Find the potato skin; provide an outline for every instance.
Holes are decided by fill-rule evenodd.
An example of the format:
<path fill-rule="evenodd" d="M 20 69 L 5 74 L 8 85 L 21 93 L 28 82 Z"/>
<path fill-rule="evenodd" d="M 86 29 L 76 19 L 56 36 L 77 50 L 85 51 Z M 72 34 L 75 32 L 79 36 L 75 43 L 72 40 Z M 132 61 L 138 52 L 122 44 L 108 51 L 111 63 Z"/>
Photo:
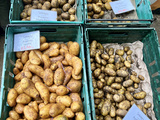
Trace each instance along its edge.
<path fill-rule="evenodd" d="M 65 95 L 69 93 L 69 89 L 66 87 L 62 85 L 61 85 L 57 87 L 56 92 L 57 95 L 61 96 Z"/>
<path fill-rule="evenodd" d="M 82 60 L 79 58 L 75 56 L 71 59 L 73 68 L 75 75 L 79 75 L 82 69 Z"/>
<path fill-rule="evenodd" d="M 31 63 L 36 65 L 40 65 L 41 61 L 40 59 L 34 51 L 31 51 L 29 54 L 29 59 Z"/>
<path fill-rule="evenodd" d="M 63 112 L 62 114 L 66 116 L 68 118 L 73 118 L 74 117 L 74 113 L 72 112 L 71 108 L 66 108 Z"/>
<path fill-rule="evenodd" d="M 108 100 L 106 100 L 103 105 L 101 110 L 101 114 L 104 116 L 108 115 L 110 111 L 111 107 L 111 102 Z"/>
<path fill-rule="evenodd" d="M 15 110 L 18 114 L 22 114 L 25 106 L 22 104 L 17 104 L 15 108 Z"/>
<path fill-rule="evenodd" d="M 130 106 L 130 102 L 126 100 L 125 100 L 121 102 L 120 102 L 118 106 L 120 109 L 127 110 Z"/>
<path fill-rule="evenodd" d="M 50 113 L 50 116 L 54 117 L 60 114 L 65 110 L 65 106 L 63 104 L 57 103 L 56 104 L 52 104 L 50 108 L 49 115 Z"/>
<path fill-rule="evenodd" d="M 12 119 L 17 120 L 21 117 L 19 115 L 16 111 L 12 110 L 9 112 L 9 115 Z"/>
<path fill-rule="evenodd" d="M 78 43 L 77 42 L 73 42 L 70 46 L 69 49 L 69 53 L 73 55 L 78 56 L 79 54 L 80 48 Z"/>
<path fill-rule="evenodd" d="M 125 95 L 127 99 L 127 100 L 132 101 L 134 100 L 132 95 L 131 95 L 129 91 L 127 91 L 126 90 Z"/>
<path fill-rule="evenodd" d="M 137 77 L 133 75 L 131 75 L 130 78 L 132 80 L 136 83 L 140 83 L 140 79 Z"/>
<path fill-rule="evenodd" d="M 122 109 L 117 109 L 116 112 L 117 115 L 123 117 L 127 114 L 127 111 Z"/>
<path fill-rule="evenodd" d="M 134 98 L 138 100 L 143 99 L 146 97 L 146 92 L 144 91 L 140 91 L 142 92 L 135 93 L 133 96 Z"/>
<path fill-rule="evenodd" d="M 51 103 L 55 103 L 56 102 L 57 94 L 55 93 L 50 93 L 49 103 L 50 102 Z"/>
<path fill-rule="evenodd" d="M 23 93 L 23 90 L 20 84 L 21 84 L 21 82 L 17 82 L 14 86 L 14 88 L 18 94 L 19 94 Z"/>
<path fill-rule="evenodd" d="M 51 62 L 48 55 L 44 54 L 42 55 L 42 59 L 44 63 L 44 69 L 50 68 L 51 64 Z"/>
<path fill-rule="evenodd" d="M 17 91 L 13 88 L 11 89 L 10 90 L 7 96 L 7 102 L 10 107 L 12 107 L 16 105 L 16 99 L 18 95 Z"/>
<path fill-rule="evenodd" d="M 47 86 L 51 86 L 53 84 L 54 80 L 54 75 L 51 69 L 47 68 L 48 69 L 45 69 L 44 73 L 43 80 Z"/>
<path fill-rule="evenodd" d="M 115 94 L 113 97 L 114 101 L 116 102 L 120 102 L 124 100 L 124 96 L 121 94 Z"/>
<path fill-rule="evenodd" d="M 71 98 L 67 95 L 63 95 L 65 96 L 57 96 L 56 101 L 58 103 L 60 103 L 66 106 L 67 107 L 69 107 L 70 106 L 72 102 Z"/>
<path fill-rule="evenodd" d="M 52 86 L 48 87 L 49 91 L 53 93 L 56 93 L 56 91 L 58 87 L 57 85 L 53 84 Z"/>
<path fill-rule="evenodd" d="M 74 112 L 81 112 L 83 110 L 81 106 L 82 106 L 82 104 L 78 102 L 72 102 L 71 106 L 71 110 Z"/>
<path fill-rule="evenodd" d="M 120 77 L 127 77 L 129 73 L 127 71 L 123 70 L 117 70 L 117 75 Z"/>
<path fill-rule="evenodd" d="M 144 108 L 148 109 L 149 108 L 150 108 L 152 104 L 150 102 L 146 102 L 148 103 L 144 104 Z"/>
<path fill-rule="evenodd" d="M 65 85 L 69 82 L 72 75 L 72 67 L 69 66 L 64 68 L 65 76 L 64 80 L 63 85 Z"/>
<path fill-rule="evenodd" d="M 44 101 L 44 102 L 46 105 L 49 101 L 49 91 L 47 87 L 41 82 L 36 82 L 35 85 L 36 88 L 39 92 L 41 97 Z"/>
<path fill-rule="evenodd" d="M 133 83 L 133 81 L 129 79 L 129 80 L 124 81 L 123 84 L 124 87 L 130 87 Z"/>
<path fill-rule="evenodd" d="M 21 94 L 17 97 L 16 102 L 20 104 L 27 104 L 31 101 L 31 97 L 26 94 L 23 93 Z"/>
<path fill-rule="evenodd" d="M 33 120 L 36 120 L 38 116 L 38 115 L 35 109 L 31 107 L 27 106 L 24 107 L 24 112 L 25 118 Z"/>
<path fill-rule="evenodd" d="M 62 68 L 58 68 L 55 72 L 54 77 L 54 83 L 57 85 L 62 85 L 64 81 L 65 76 L 64 72 Z"/>
<path fill-rule="evenodd" d="M 111 76 L 116 76 L 116 72 L 111 68 L 108 67 L 104 69 L 105 73 L 106 73 Z"/>
<path fill-rule="evenodd" d="M 25 51 L 22 55 L 21 57 L 21 61 L 24 65 L 29 59 L 29 51 Z"/>
<path fill-rule="evenodd" d="M 28 67 L 29 70 L 33 73 L 37 75 L 42 78 L 43 78 L 44 74 L 44 72 L 43 68 L 37 65 L 30 64 Z"/>
<path fill-rule="evenodd" d="M 77 112 L 76 115 L 75 120 L 85 120 L 85 114 L 82 112 Z"/>
<path fill-rule="evenodd" d="M 63 115 L 59 115 L 54 118 L 52 119 L 55 120 L 67 120 L 69 119 L 65 116 Z"/>
<path fill-rule="evenodd" d="M 52 104 L 48 104 L 46 105 L 40 109 L 39 114 L 40 117 L 46 119 L 44 118 L 49 118 L 51 116 L 49 114 L 50 108 Z"/>
<path fill-rule="evenodd" d="M 71 92 L 76 93 L 80 92 L 82 84 L 82 81 L 81 80 L 77 81 L 78 80 L 71 79 L 67 85 L 67 86 L 70 91 Z"/>

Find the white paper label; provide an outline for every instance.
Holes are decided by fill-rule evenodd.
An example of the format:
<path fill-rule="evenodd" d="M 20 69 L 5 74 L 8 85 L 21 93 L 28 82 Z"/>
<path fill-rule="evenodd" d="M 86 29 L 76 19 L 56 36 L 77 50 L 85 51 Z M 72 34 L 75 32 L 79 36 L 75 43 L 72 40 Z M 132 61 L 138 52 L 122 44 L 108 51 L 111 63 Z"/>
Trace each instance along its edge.
<path fill-rule="evenodd" d="M 57 11 L 46 10 L 42 10 L 32 9 L 31 14 L 31 21 L 57 21 Z"/>
<path fill-rule="evenodd" d="M 118 1 L 110 2 L 110 4 L 115 14 L 119 14 L 134 10 L 135 9 L 130 0 L 120 0 Z"/>
<path fill-rule="evenodd" d="M 14 52 L 21 51 L 29 50 L 34 49 L 39 49 L 40 47 L 40 31 L 36 30 L 38 31 L 27 32 L 25 33 L 15 34 L 14 37 Z"/>
<path fill-rule="evenodd" d="M 150 120 L 138 107 L 134 104 L 130 109 L 123 119 L 124 120 Z"/>

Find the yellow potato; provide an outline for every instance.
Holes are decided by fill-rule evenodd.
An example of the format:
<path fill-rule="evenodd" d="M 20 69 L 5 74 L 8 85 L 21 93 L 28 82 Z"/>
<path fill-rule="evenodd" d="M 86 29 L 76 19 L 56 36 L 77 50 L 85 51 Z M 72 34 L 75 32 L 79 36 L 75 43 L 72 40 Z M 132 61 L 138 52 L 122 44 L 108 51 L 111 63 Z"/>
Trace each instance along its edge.
<path fill-rule="evenodd" d="M 104 72 L 111 76 L 116 76 L 116 72 L 111 68 L 107 67 L 104 69 Z"/>
<path fill-rule="evenodd" d="M 14 88 L 10 89 L 10 90 L 7 96 L 7 102 L 10 107 L 12 107 L 16 105 L 16 99 L 18 95 L 18 94 Z"/>
<path fill-rule="evenodd" d="M 13 118 L 9 117 L 5 120 L 15 120 Z"/>
<path fill-rule="evenodd" d="M 57 94 L 55 93 L 51 93 L 50 95 L 49 102 L 51 103 L 55 103 L 56 102 Z"/>
<path fill-rule="evenodd" d="M 65 74 L 62 68 L 58 68 L 55 72 L 54 77 L 54 83 L 57 85 L 62 85 L 64 81 L 65 75 Z"/>
<path fill-rule="evenodd" d="M 106 10 L 111 10 L 112 9 L 110 3 L 108 2 L 106 2 L 105 5 Z"/>
<path fill-rule="evenodd" d="M 39 97 L 39 93 L 35 87 L 33 82 L 29 79 L 27 78 L 23 78 L 21 81 L 21 88 L 23 89 L 24 93 L 25 93 L 31 97 L 35 98 Z"/>
<path fill-rule="evenodd" d="M 72 73 L 72 67 L 68 66 L 69 67 L 65 67 L 64 70 L 65 76 L 64 80 L 63 85 L 66 85 L 69 81 L 71 77 Z"/>
<path fill-rule="evenodd" d="M 15 110 L 18 114 L 22 114 L 25 106 L 22 104 L 17 104 L 15 108 Z"/>
<path fill-rule="evenodd" d="M 63 115 L 59 115 L 54 118 L 52 119 L 55 120 L 67 120 L 69 119 L 65 116 Z"/>
<path fill-rule="evenodd" d="M 35 54 L 38 56 L 41 61 L 41 63 L 43 63 L 42 56 L 42 52 L 39 50 L 34 50 Z"/>
<path fill-rule="evenodd" d="M 23 52 L 19 51 L 21 52 L 16 52 L 16 57 L 19 59 L 21 59 Z"/>
<path fill-rule="evenodd" d="M 60 50 L 58 49 L 54 49 L 49 52 L 49 56 L 54 57 L 58 56 L 60 52 Z"/>
<path fill-rule="evenodd" d="M 146 92 L 144 91 L 140 91 L 142 92 L 135 93 L 133 96 L 134 98 L 140 100 L 140 99 L 144 99 L 146 96 Z"/>
<path fill-rule="evenodd" d="M 57 62 L 57 61 L 61 61 L 59 62 L 63 61 L 64 57 L 65 56 L 60 55 L 59 56 L 50 58 L 51 64 L 53 64 Z"/>
<path fill-rule="evenodd" d="M 55 63 L 53 63 L 50 67 L 51 70 L 54 71 L 58 68 L 58 65 Z"/>
<path fill-rule="evenodd" d="M 37 113 L 39 111 L 37 102 L 36 101 L 32 101 L 27 105 L 35 109 Z"/>
<path fill-rule="evenodd" d="M 68 118 L 73 118 L 74 117 L 74 113 L 72 112 L 71 108 L 66 108 L 63 112 L 62 114 Z"/>
<path fill-rule="evenodd" d="M 72 66 L 72 61 L 73 55 L 72 55 L 68 53 L 66 53 L 65 56 L 65 58 L 68 63 L 68 64 Z"/>
<path fill-rule="evenodd" d="M 150 108 L 152 104 L 150 102 L 146 102 L 148 103 L 144 104 L 144 108 L 148 109 L 149 108 Z"/>
<path fill-rule="evenodd" d="M 78 102 L 72 102 L 71 106 L 71 110 L 74 112 L 81 112 L 82 110 L 82 104 Z"/>
<path fill-rule="evenodd" d="M 25 64 L 23 68 L 23 71 L 28 72 L 30 72 L 28 68 L 29 65 L 31 64 L 29 60 L 28 60 Z"/>
<path fill-rule="evenodd" d="M 45 68 L 43 80 L 44 82 L 47 86 L 51 86 L 53 84 L 54 78 L 53 80 L 54 76 L 54 75 L 51 69 L 47 68 L 46 70 Z"/>
<path fill-rule="evenodd" d="M 81 71 L 79 75 L 75 75 L 75 70 L 73 68 L 72 73 L 72 75 L 73 79 L 78 80 L 82 79 L 82 73 Z"/>
<path fill-rule="evenodd" d="M 117 115 L 123 117 L 127 114 L 127 110 L 119 109 L 117 109 L 116 112 Z"/>
<path fill-rule="evenodd" d="M 67 54 L 68 52 L 69 51 L 61 48 L 59 52 L 60 52 L 60 55 L 65 56 L 66 52 Z"/>
<path fill-rule="evenodd" d="M 117 83 L 113 83 L 112 85 L 111 83 L 111 88 L 116 89 L 121 89 L 122 88 L 121 84 Z"/>
<path fill-rule="evenodd" d="M 34 51 L 31 51 L 29 54 L 29 59 L 31 63 L 36 65 L 40 65 L 41 61 L 40 59 Z"/>
<path fill-rule="evenodd" d="M 39 110 L 45 106 L 47 106 L 43 103 L 40 103 L 38 107 L 39 109 Z"/>
<path fill-rule="evenodd" d="M 20 84 L 21 84 L 21 82 L 17 82 L 14 86 L 14 88 L 18 94 L 19 94 L 23 93 L 23 90 Z"/>
<path fill-rule="evenodd" d="M 82 112 L 78 112 L 74 115 L 76 115 L 75 120 L 85 120 L 85 114 Z"/>
<path fill-rule="evenodd" d="M 17 74 L 14 78 L 16 81 L 19 81 L 24 78 L 28 78 L 28 79 L 32 78 L 32 73 L 28 71 L 21 71 L 21 72 Z"/>
<path fill-rule="evenodd" d="M 70 94 L 70 98 L 71 98 L 73 102 L 78 102 L 82 103 L 80 96 L 78 93 L 72 93 Z M 83 107 L 83 106 L 82 105 L 82 107 Z"/>
<path fill-rule="evenodd" d="M 44 69 L 49 68 L 50 68 L 51 64 L 51 62 L 48 55 L 44 54 L 42 55 L 42 59 L 44 63 Z"/>
<path fill-rule="evenodd" d="M 46 119 L 44 118 L 49 118 L 50 116 L 49 112 L 52 104 L 48 104 L 46 105 L 40 109 L 39 114 L 40 117 Z"/>
<path fill-rule="evenodd" d="M 49 101 L 49 96 L 50 96 L 48 88 L 41 82 L 36 82 L 35 85 L 36 88 L 39 92 L 41 97 L 44 101 L 44 102 L 46 105 Z"/>
<path fill-rule="evenodd" d="M 125 94 L 126 99 L 130 101 L 133 101 L 134 100 L 133 97 L 129 91 L 126 91 Z"/>
<path fill-rule="evenodd" d="M 20 119 L 20 117 L 18 113 L 16 111 L 12 110 L 9 112 L 9 116 L 13 119 L 16 120 Z"/>
<path fill-rule="evenodd" d="M 20 104 L 27 104 L 31 101 L 31 97 L 24 93 L 21 94 L 17 97 L 16 102 Z"/>
<path fill-rule="evenodd" d="M 124 81 L 123 84 L 124 87 L 128 87 L 132 86 L 133 82 L 133 81 L 129 79 L 129 80 Z"/>
<path fill-rule="evenodd" d="M 53 84 L 52 86 L 48 87 L 49 91 L 53 93 L 56 93 L 56 91 L 58 87 L 57 85 Z"/>
<path fill-rule="evenodd" d="M 25 51 L 22 55 L 21 57 L 21 61 L 24 65 L 29 59 L 29 51 Z"/>
<path fill-rule="evenodd" d="M 70 40 L 67 44 L 68 48 L 70 47 L 73 42 L 71 41 Z"/>
<path fill-rule="evenodd" d="M 104 116 L 108 115 L 110 111 L 111 107 L 111 102 L 108 100 L 106 100 L 103 105 L 101 110 L 101 114 Z"/>
<path fill-rule="evenodd" d="M 82 63 L 81 59 L 75 56 L 71 59 L 71 60 L 74 71 L 75 75 L 79 75 L 82 69 Z"/>
<path fill-rule="evenodd" d="M 41 99 L 40 95 L 39 97 L 32 99 L 38 103 L 36 104 L 39 104 L 45 102 Z"/>
<path fill-rule="evenodd" d="M 127 77 L 129 73 L 127 71 L 123 70 L 117 70 L 117 75 L 120 77 Z"/>
<path fill-rule="evenodd" d="M 40 44 L 45 43 L 46 42 L 46 38 L 44 36 L 40 36 Z"/>
<path fill-rule="evenodd" d="M 69 89 L 66 87 L 62 85 L 61 85 L 57 87 L 56 92 L 57 95 L 61 96 L 65 95 L 69 93 Z"/>
<path fill-rule="evenodd" d="M 116 102 L 120 102 L 124 100 L 126 98 L 121 94 L 115 94 L 113 97 L 114 101 Z"/>
<path fill-rule="evenodd" d="M 133 75 L 132 76 L 131 74 L 130 79 L 134 81 L 132 82 L 139 83 L 140 83 L 140 79 L 137 77 Z"/>
<path fill-rule="evenodd" d="M 67 61 L 67 60 L 64 59 L 62 62 L 62 63 L 64 66 L 68 66 L 69 65 Z"/>
<path fill-rule="evenodd" d="M 19 69 L 15 67 L 13 70 L 14 75 L 18 75 L 16 74 L 20 73 Z"/>
<path fill-rule="evenodd" d="M 25 106 L 24 109 L 24 114 L 25 118 L 27 118 L 29 120 L 36 120 L 38 116 L 38 115 L 35 109 L 31 107 L 27 106 Z"/>
<path fill-rule="evenodd" d="M 73 55 L 78 56 L 79 54 L 80 48 L 78 43 L 77 42 L 73 42 L 70 46 L 69 49 L 69 53 Z"/>
<path fill-rule="evenodd" d="M 73 79 L 74 78 L 72 78 L 67 85 L 67 88 L 71 91 L 69 92 L 76 93 L 80 92 L 82 84 L 81 80 L 78 81 Z"/>
<path fill-rule="evenodd" d="M 39 76 L 35 75 L 33 75 L 32 77 L 32 81 L 35 85 L 36 82 L 42 82 L 41 78 Z"/>
<path fill-rule="evenodd" d="M 43 78 L 44 74 L 44 72 L 43 68 L 37 65 L 32 65 L 31 63 L 28 67 L 29 70 L 33 73 L 37 75 L 42 78 Z"/>
<path fill-rule="evenodd" d="M 63 69 L 63 66 L 61 62 L 59 61 L 56 62 L 56 63 L 58 67 L 59 68 Z"/>
<path fill-rule="evenodd" d="M 115 117 L 116 115 L 116 109 L 112 104 L 111 106 L 110 115 L 111 117 Z"/>
<path fill-rule="evenodd" d="M 58 103 L 60 103 L 66 106 L 67 107 L 69 107 L 70 106 L 72 102 L 71 98 L 67 95 L 63 95 L 65 96 L 57 96 L 56 101 Z"/>
<path fill-rule="evenodd" d="M 50 116 L 55 117 L 60 114 L 65 110 L 65 105 L 58 103 L 54 104 L 52 104 L 49 112 Z"/>
<path fill-rule="evenodd" d="M 118 106 L 120 109 L 127 110 L 129 107 L 130 109 L 130 102 L 126 100 L 125 100 L 121 102 L 120 102 Z"/>
<path fill-rule="evenodd" d="M 47 43 L 43 43 L 40 45 L 40 49 L 38 50 L 43 51 L 49 48 L 49 44 Z"/>
<path fill-rule="evenodd" d="M 17 59 L 15 65 L 15 67 L 19 69 L 20 70 L 24 69 L 23 68 L 23 65 L 21 61 L 19 60 L 21 59 Z"/>

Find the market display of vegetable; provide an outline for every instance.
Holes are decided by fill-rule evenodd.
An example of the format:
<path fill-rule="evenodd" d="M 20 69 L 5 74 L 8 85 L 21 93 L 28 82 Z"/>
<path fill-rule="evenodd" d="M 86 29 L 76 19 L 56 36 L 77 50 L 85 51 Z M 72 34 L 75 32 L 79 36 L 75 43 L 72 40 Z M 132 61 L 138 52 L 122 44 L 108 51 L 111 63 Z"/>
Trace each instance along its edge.
<path fill-rule="evenodd" d="M 127 113 L 133 104 L 136 104 L 139 109 L 146 114 L 147 114 L 147 109 L 151 107 L 152 104 L 150 102 L 146 103 L 145 102 L 143 107 L 142 105 L 136 103 L 137 100 L 142 100 L 146 97 L 146 93 L 145 91 L 141 91 L 137 92 L 136 89 L 139 88 L 139 83 L 145 79 L 142 75 L 138 75 L 135 71 L 131 71 L 131 66 L 134 61 L 133 60 L 131 55 L 132 53 L 132 49 L 131 51 L 129 46 L 124 47 L 124 49 L 120 49 L 114 50 L 114 48 L 103 47 L 103 45 L 99 43 L 95 40 L 93 40 L 90 45 L 90 56 L 92 75 L 92 81 L 94 97 L 95 110 L 96 114 L 96 119 L 99 120 L 109 120 L 111 119 L 122 120 L 123 118 Z M 99 12 L 100 14 L 100 7 L 97 7 L 95 3 L 93 6 L 93 10 L 96 10 L 98 14 Z M 125 54 L 126 58 L 123 58 Z"/>
<path fill-rule="evenodd" d="M 56 11 L 57 13 L 57 21 L 76 21 L 76 13 L 75 0 L 23 0 L 24 6 L 25 4 L 24 9 L 20 15 L 20 16 L 23 22 L 24 21 L 30 21 L 31 13 L 32 10 L 34 9 L 38 9 L 47 10 Z M 43 45 L 41 46 L 46 46 L 44 45 Z M 41 47 L 40 50 L 42 49 Z M 45 44 L 47 44 L 46 42 Z"/>
<path fill-rule="evenodd" d="M 79 55 L 80 47 L 78 43 L 76 42 L 69 41 L 67 44 L 54 42 L 48 43 L 47 44 L 46 39 L 43 35 L 40 38 L 40 50 L 33 50 L 21 52 L 16 53 L 17 60 L 15 64 L 15 68 L 13 70 L 15 74 L 15 83 L 14 88 L 10 89 L 7 98 L 7 102 L 10 107 L 13 107 L 9 114 L 8 120 L 10 119 L 19 120 L 21 119 L 26 120 L 59 120 L 61 119 L 66 120 L 70 119 L 81 120 L 85 120 L 85 115 L 83 112 L 83 106 L 82 101 L 80 95 L 82 84 L 82 62 L 78 55 Z M 50 4 L 45 2 L 45 8 L 49 8 Z M 65 2 L 62 0 L 60 0 L 61 6 L 63 6 L 62 2 Z M 72 1 L 68 1 L 73 5 L 75 3 Z M 147 107 L 150 105 L 146 105 L 146 109 Z M 63 52 L 59 51 L 63 50 Z"/>

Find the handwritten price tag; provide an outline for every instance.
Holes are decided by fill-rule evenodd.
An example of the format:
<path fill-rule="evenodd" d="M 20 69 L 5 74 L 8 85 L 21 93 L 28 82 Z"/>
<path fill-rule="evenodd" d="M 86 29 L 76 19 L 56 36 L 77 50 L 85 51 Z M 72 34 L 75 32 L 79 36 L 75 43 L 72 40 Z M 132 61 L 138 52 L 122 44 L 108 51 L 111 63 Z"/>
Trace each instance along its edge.
<path fill-rule="evenodd" d="M 118 1 L 110 2 L 110 4 L 115 14 L 119 14 L 134 10 L 135 9 L 130 0 L 120 0 Z"/>
<path fill-rule="evenodd" d="M 31 21 L 57 21 L 57 11 L 46 10 L 42 10 L 32 9 L 31 14 Z"/>
<path fill-rule="evenodd" d="M 14 35 L 14 52 L 29 50 L 34 49 L 39 49 L 40 47 L 40 31 L 32 31 L 34 32 L 29 32 L 17 34 Z"/>
<path fill-rule="evenodd" d="M 124 120 L 150 120 L 138 107 L 134 104 L 130 109 L 126 115 L 123 119 Z"/>

